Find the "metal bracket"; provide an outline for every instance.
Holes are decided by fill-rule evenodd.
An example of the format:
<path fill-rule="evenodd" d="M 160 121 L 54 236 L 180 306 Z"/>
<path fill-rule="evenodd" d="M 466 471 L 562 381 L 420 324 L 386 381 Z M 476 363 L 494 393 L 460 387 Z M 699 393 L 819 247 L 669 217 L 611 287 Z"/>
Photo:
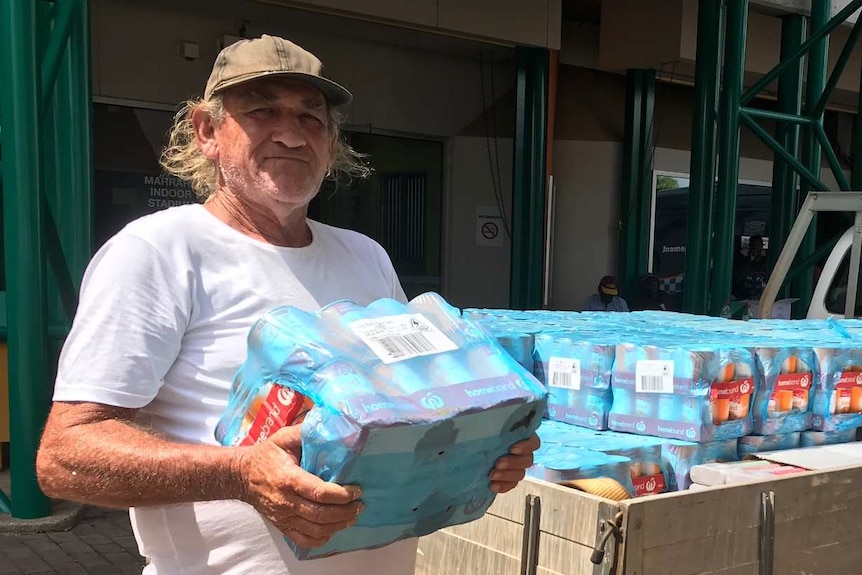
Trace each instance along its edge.
<path fill-rule="evenodd" d="M 600 529 L 602 536 L 599 543 L 592 553 L 590 559 L 593 564 L 600 565 L 604 560 L 607 543 L 610 537 L 613 536 L 616 544 L 620 543 L 623 537 L 621 528 L 623 519 L 623 511 L 616 513 L 613 520 L 605 519 L 602 524 Z"/>
<path fill-rule="evenodd" d="M 541 503 L 541 497 L 531 494 L 526 496 L 524 520 L 523 543 L 521 558 L 521 575 L 536 575 L 538 567 L 539 539 L 540 535 Z"/>
<path fill-rule="evenodd" d="M 774 561 L 774 539 L 775 517 L 775 493 L 771 491 L 761 493 L 760 533 L 759 550 L 759 575 L 773 575 Z"/>

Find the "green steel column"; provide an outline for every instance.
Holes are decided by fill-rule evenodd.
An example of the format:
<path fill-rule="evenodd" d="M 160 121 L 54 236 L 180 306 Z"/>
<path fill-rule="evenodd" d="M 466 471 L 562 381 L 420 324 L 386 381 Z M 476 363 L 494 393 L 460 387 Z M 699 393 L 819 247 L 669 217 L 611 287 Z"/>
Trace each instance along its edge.
<path fill-rule="evenodd" d="M 45 308 L 45 277 L 40 233 L 39 168 L 38 73 L 36 43 L 36 3 L 31 0 L 4 0 L 0 6 L 0 77 L 15 80 L 0 82 L 3 128 L 0 132 L 3 146 L 4 212 L 6 259 L 11 436 L 12 515 L 17 518 L 36 518 L 50 515 L 51 503 L 39 489 L 35 473 L 35 457 L 41 429 L 46 417 L 49 401 L 47 326 Z"/>
<path fill-rule="evenodd" d="M 769 269 L 773 269 L 797 214 L 799 202 L 797 188 L 799 178 L 795 171 L 779 154 L 775 154 L 773 162 L 772 209 L 769 237 Z M 801 116 L 802 100 L 803 58 L 799 58 L 798 62 L 785 70 L 779 78 L 778 87 L 778 112 L 785 114 Z M 805 40 L 805 17 L 800 15 L 791 15 L 782 17 L 781 61 L 791 56 Z M 776 123 L 776 140 L 792 156 L 797 157 L 799 142 L 799 124 L 780 121 Z"/>
<path fill-rule="evenodd" d="M 638 199 L 639 189 L 641 156 L 644 152 L 640 144 L 643 122 L 641 118 L 642 108 L 640 104 L 642 88 L 641 70 L 629 69 L 626 78 L 626 93 L 623 156 L 623 184 L 620 207 L 620 251 L 618 271 L 618 281 L 625 291 L 635 285 L 638 267 L 637 254 L 637 246 L 640 240 Z"/>
<path fill-rule="evenodd" d="M 638 276 L 646 271 L 649 258 L 648 252 L 651 209 L 651 165 L 653 142 L 653 127 L 655 84 L 655 71 L 651 69 L 630 69 L 627 73 L 627 80 L 623 158 L 623 188 L 620 206 L 620 250 L 618 280 L 625 291 L 636 289 Z"/>
<path fill-rule="evenodd" d="M 75 284 L 75 297 L 80 287 L 80 283 L 93 251 L 93 204 L 94 192 L 92 114 L 92 85 L 91 81 L 89 4 L 88 0 L 77 0 L 76 18 L 69 46 L 70 58 L 68 65 L 70 88 L 70 129 L 75 139 L 71 148 L 75 184 L 67 203 L 71 220 L 75 222 L 67 236 L 71 249 L 68 255 L 69 264 Z"/>
<path fill-rule="evenodd" d="M 53 109 L 54 131 L 45 134 L 56 160 L 49 169 L 55 174 L 58 185 L 47 189 L 56 226 L 49 220 L 47 228 L 55 227 L 58 234 L 47 234 L 46 241 L 48 253 L 56 281 L 51 321 L 51 325 L 69 324 L 76 302 L 80 279 L 91 253 L 92 205 L 91 112 L 87 13 L 87 3 L 82 0 L 64 0 L 65 4 L 73 4 L 72 21 L 68 28 L 69 34 L 58 70 Z"/>
<path fill-rule="evenodd" d="M 510 306 L 514 309 L 540 309 L 542 305 L 543 235 L 545 212 L 545 186 L 548 68 L 548 53 L 545 49 L 518 47 L 516 51 L 517 67 L 516 94 L 516 126 L 514 147 L 512 247 L 510 281 Z"/>
<path fill-rule="evenodd" d="M 822 126 L 823 120 L 822 112 L 815 117 L 811 114 L 824 91 L 827 75 L 829 38 L 828 34 L 814 44 L 808 54 L 808 66 L 806 84 L 805 110 L 813 122 Z M 819 178 L 821 173 L 822 152 L 813 126 L 809 125 L 803 130 L 802 155 L 802 163 Z M 791 289 L 794 296 L 799 298 L 802 304 L 794 307 L 794 311 L 798 317 L 804 317 L 804 313 L 810 303 L 813 291 L 813 273 L 804 273 L 792 284 Z M 809 34 L 813 35 L 830 21 L 831 0 L 812 0 Z M 817 220 L 816 213 L 799 252 L 799 258 L 803 259 L 815 252 Z M 807 181 L 803 180 L 800 186 L 800 201 L 804 199 L 813 188 Z"/>
<path fill-rule="evenodd" d="M 638 194 L 640 199 L 639 205 L 638 226 L 640 234 L 640 240 L 637 245 L 637 276 L 647 272 L 650 258 L 649 250 L 652 209 L 652 178 L 654 139 L 655 94 L 656 72 L 652 69 L 645 69 L 640 71 L 642 76 L 641 109 L 640 116 L 642 123 L 640 147 L 641 147 L 639 171 L 640 177 Z"/>
<path fill-rule="evenodd" d="M 69 173 L 66 160 L 68 153 L 60 143 L 67 135 L 68 127 L 62 124 L 64 98 L 62 94 L 64 86 L 58 81 L 63 56 L 67 54 L 63 37 L 67 36 L 72 14 L 72 0 L 61 0 L 55 3 L 37 2 L 38 60 L 41 64 L 39 99 L 40 123 L 40 185 L 42 229 L 42 245 L 47 259 L 46 282 L 47 321 L 49 325 L 57 325 L 62 318 L 63 312 L 53 263 L 63 260 L 59 238 L 47 231 L 56 229 L 52 213 L 58 213 L 57 205 L 68 185 Z"/>
<path fill-rule="evenodd" d="M 686 312 L 703 314 L 708 312 L 711 245 L 716 148 L 716 124 L 721 64 L 721 42 L 724 25 L 723 0 L 700 0 L 697 29 L 697 45 L 695 75 L 695 100 L 694 104 L 690 169 L 690 184 L 688 202 L 683 308 Z"/>
<path fill-rule="evenodd" d="M 621 286 L 631 294 L 636 288 L 639 275 L 647 271 L 649 259 L 649 241 L 652 188 L 652 160 L 656 72 L 651 69 L 632 69 L 627 72 L 627 84 L 625 130 L 623 157 L 623 189 L 620 206 L 620 255 L 617 275 Z"/>
<path fill-rule="evenodd" d="M 727 3 L 727 23 L 724 65 L 724 83 L 721 95 L 721 106 L 719 136 L 719 173 L 716 197 L 716 220 L 713 250 L 713 275 L 711 286 L 709 310 L 715 315 L 719 314 L 725 300 L 730 299 L 731 291 L 734 250 L 734 235 L 739 164 L 739 153 L 740 103 L 742 94 L 748 10 L 748 0 L 733 0 Z"/>
<path fill-rule="evenodd" d="M 856 129 L 854 147 L 853 163 L 851 187 L 853 191 L 862 191 L 862 76 L 860 76 L 860 82 L 857 107 L 857 115 L 855 125 Z"/>

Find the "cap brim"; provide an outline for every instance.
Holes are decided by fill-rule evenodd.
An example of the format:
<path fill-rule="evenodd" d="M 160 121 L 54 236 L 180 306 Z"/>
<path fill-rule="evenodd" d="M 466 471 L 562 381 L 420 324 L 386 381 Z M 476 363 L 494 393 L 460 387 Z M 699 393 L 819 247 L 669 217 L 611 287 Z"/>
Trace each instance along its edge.
<path fill-rule="evenodd" d="M 353 98 L 352 94 L 344 87 L 328 79 L 318 76 L 301 72 L 279 71 L 272 72 L 256 72 L 233 78 L 216 86 L 209 94 L 204 94 L 207 98 L 235 86 L 259 79 L 273 77 L 287 77 L 308 83 L 320 91 L 324 96 L 329 104 L 333 106 L 339 106 L 349 104 Z"/>

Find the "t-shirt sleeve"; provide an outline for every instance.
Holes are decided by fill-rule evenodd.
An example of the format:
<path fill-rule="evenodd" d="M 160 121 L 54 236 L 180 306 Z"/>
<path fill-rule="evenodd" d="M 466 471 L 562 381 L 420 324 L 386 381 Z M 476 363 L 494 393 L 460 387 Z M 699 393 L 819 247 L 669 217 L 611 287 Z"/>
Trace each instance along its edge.
<path fill-rule="evenodd" d="M 404 291 L 396 272 L 390 261 L 389 267 L 391 271 L 390 278 L 392 293 L 391 298 L 403 303 L 407 303 L 407 297 Z"/>
<path fill-rule="evenodd" d="M 78 309 L 69 335 L 61 351 L 54 393 L 54 401 L 87 401 L 128 408 L 140 408 L 150 403 L 160 389 L 164 377 L 176 358 L 189 320 L 190 300 L 187 289 L 180 288 L 177 273 L 157 249 L 141 237 L 122 233 L 110 240 L 96 254 L 85 272 Z"/>

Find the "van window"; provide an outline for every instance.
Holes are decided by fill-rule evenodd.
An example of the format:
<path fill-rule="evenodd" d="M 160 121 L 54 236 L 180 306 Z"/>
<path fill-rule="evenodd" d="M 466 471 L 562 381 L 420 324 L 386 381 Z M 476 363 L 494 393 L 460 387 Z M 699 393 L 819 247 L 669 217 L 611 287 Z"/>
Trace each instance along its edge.
<path fill-rule="evenodd" d="M 847 293 L 848 272 L 850 257 L 850 250 L 848 249 L 827 292 L 825 300 L 825 306 L 828 312 L 835 314 L 843 314 L 845 310 L 846 297 Z M 857 317 L 862 316 L 862 301 L 859 300 L 862 295 L 862 275 L 861 273 L 857 285 L 857 291 L 854 315 Z M 859 271 L 862 271 L 861 265 Z"/>

